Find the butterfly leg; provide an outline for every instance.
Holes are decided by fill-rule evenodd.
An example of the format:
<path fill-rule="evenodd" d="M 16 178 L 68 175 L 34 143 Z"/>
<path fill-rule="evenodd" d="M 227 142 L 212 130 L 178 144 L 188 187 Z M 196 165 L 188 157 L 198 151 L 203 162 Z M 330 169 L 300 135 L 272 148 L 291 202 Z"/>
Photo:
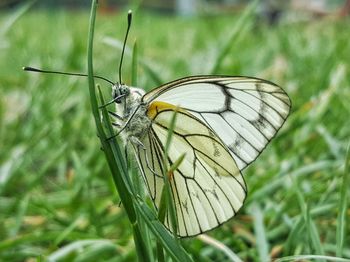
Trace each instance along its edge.
<path fill-rule="evenodd" d="M 147 150 L 145 146 L 141 143 L 143 142 L 140 142 L 142 146 L 141 145 L 141 150 L 143 150 L 144 152 L 145 160 L 147 168 L 155 175 L 157 175 L 153 168 L 151 166 L 149 161 L 147 152 L 146 151 Z M 138 149 L 136 150 L 138 151 L 140 150 L 140 146 L 138 145 L 136 145 Z"/>
<path fill-rule="evenodd" d="M 160 174 L 156 175 L 158 174 L 154 171 L 154 169 L 150 166 L 148 156 L 145 152 L 145 159 L 147 167 L 151 172 L 152 173 L 156 176 L 160 176 L 158 175 Z"/>
<path fill-rule="evenodd" d="M 112 122 L 111 124 L 115 127 L 120 128 L 123 126 L 121 125 L 120 124 L 116 122 Z"/>
<path fill-rule="evenodd" d="M 110 111 L 107 112 L 113 117 L 119 120 L 124 121 L 128 118 L 128 115 L 122 116 L 119 115 L 114 112 Z"/>
<path fill-rule="evenodd" d="M 133 136 L 131 138 L 130 136 L 128 140 L 132 143 L 132 147 L 134 148 L 134 152 L 138 155 L 140 155 L 140 150 L 143 150 L 144 152 L 145 160 L 147 168 L 155 175 L 157 175 L 156 173 L 150 165 L 149 162 L 148 156 L 146 152 L 147 149 L 146 148 L 141 141 L 137 138 Z"/>
<path fill-rule="evenodd" d="M 141 105 L 141 104 L 130 114 L 126 114 L 122 117 L 113 112 L 111 112 L 109 111 L 110 114 L 123 122 L 123 125 L 116 134 L 112 136 L 107 139 L 108 140 L 112 139 L 118 136 L 121 132 L 125 130 L 125 129 L 129 124 L 132 119 L 139 109 Z M 141 142 L 139 141 L 142 146 L 143 146 Z M 134 138 L 138 140 L 136 137 Z M 133 142 L 132 140 L 131 142 Z M 137 144 L 137 141 L 136 142 Z"/>

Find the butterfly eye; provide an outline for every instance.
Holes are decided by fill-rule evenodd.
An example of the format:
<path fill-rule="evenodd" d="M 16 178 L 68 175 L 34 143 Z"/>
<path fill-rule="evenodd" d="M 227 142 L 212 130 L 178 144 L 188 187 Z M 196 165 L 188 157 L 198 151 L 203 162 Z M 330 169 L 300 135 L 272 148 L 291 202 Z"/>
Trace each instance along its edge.
<path fill-rule="evenodd" d="M 114 85 L 112 89 L 112 93 L 113 101 L 119 104 L 122 102 L 122 98 L 123 98 L 128 95 L 129 95 L 130 92 L 128 87 L 124 85 Z"/>
<path fill-rule="evenodd" d="M 121 102 L 120 94 L 120 90 L 118 86 L 114 86 L 112 90 L 112 95 L 114 102 L 116 102 L 118 104 L 122 103 Z"/>

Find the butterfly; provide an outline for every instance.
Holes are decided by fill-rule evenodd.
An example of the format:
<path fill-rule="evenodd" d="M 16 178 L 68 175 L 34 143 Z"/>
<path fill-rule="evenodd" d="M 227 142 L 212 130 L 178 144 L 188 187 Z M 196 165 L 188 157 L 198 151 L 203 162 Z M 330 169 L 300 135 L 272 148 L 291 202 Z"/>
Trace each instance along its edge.
<path fill-rule="evenodd" d="M 255 160 L 282 126 L 289 114 L 291 106 L 291 100 L 283 89 L 274 83 L 259 78 L 239 76 L 222 76 L 208 75 L 187 77 L 167 83 L 146 93 L 143 89 L 127 86 L 121 82 L 121 69 L 125 46 L 131 22 L 131 11 L 128 15 L 128 26 L 124 42 L 119 68 L 119 82 L 115 83 L 103 77 L 96 75 L 92 76 L 112 84 L 112 96 L 116 111 L 111 113 L 117 133 L 133 151 L 150 196 L 158 210 L 164 185 L 163 173 L 168 175 L 177 221 L 177 235 L 181 237 L 190 237 L 206 232 L 217 227 L 235 216 L 242 206 L 247 195 L 247 187 L 241 171 Z M 27 71 L 79 76 L 87 77 L 86 74 L 37 69 L 32 67 L 23 67 Z M 176 113 L 176 121 L 172 133 L 172 142 L 167 152 L 167 159 L 163 160 L 168 136 L 174 113 Z M 175 171 L 167 174 L 167 167 L 172 166 L 181 156 L 185 156 Z M 169 215 L 167 213 L 164 224 L 171 231 Z"/>
<path fill-rule="evenodd" d="M 167 171 L 163 161 L 165 146 L 173 115 L 176 111 L 176 120 L 172 135 L 172 142 L 167 153 L 167 166 L 174 164 L 182 155 L 186 156 L 174 172 L 169 175 L 169 182 L 176 213 L 178 237 L 186 237 L 198 235 L 217 227 L 236 215 L 242 206 L 247 195 L 247 187 L 241 171 L 256 159 L 283 124 L 290 112 L 291 102 L 284 90 L 272 82 L 252 77 L 203 75 L 187 77 L 165 84 L 147 93 L 142 89 L 119 84 L 114 85 L 112 94 L 116 105 L 116 113 L 112 113 L 116 121 L 117 130 L 123 130 L 122 137 L 126 144 L 130 144 L 140 170 L 151 198 L 158 210 L 164 183 L 163 175 Z M 171 231 L 169 216 L 163 223 Z"/>

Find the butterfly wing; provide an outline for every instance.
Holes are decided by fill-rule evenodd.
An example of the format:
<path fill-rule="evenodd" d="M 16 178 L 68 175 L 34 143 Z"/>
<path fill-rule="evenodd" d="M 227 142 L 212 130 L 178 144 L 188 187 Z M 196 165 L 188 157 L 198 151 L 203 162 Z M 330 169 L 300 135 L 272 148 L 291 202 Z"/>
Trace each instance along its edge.
<path fill-rule="evenodd" d="M 195 76 L 185 78 L 168 83 L 153 90 L 145 95 L 142 100 L 147 103 L 162 102 L 168 103 L 179 107 L 185 109 L 212 129 L 228 148 L 238 167 L 241 170 L 254 161 L 281 127 L 288 115 L 291 107 L 291 102 L 287 94 L 278 86 L 270 82 L 261 79 L 248 77 L 214 76 Z"/>
<path fill-rule="evenodd" d="M 246 186 L 240 171 L 230 153 L 228 149 L 211 129 L 204 123 L 186 110 L 180 109 L 177 113 L 177 119 L 167 160 L 169 166 L 175 162 L 182 154 L 187 154 L 175 172 L 169 175 L 169 179 L 177 216 L 178 228 L 177 234 L 182 237 L 197 235 L 216 227 L 233 217 L 243 204 L 246 194 Z M 144 147 L 133 145 L 137 160 L 151 196 L 157 208 L 159 207 L 160 197 L 163 187 L 163 171 L 162 158 L 168 134 L 168 130 L 175 107 L 169 104 L 154 102 L 149 106 L 147 114 L 153 121 L 148 133 L 142 141 Z M 169 230 L 169 218 L 166 217 L 165 224 Z"/>

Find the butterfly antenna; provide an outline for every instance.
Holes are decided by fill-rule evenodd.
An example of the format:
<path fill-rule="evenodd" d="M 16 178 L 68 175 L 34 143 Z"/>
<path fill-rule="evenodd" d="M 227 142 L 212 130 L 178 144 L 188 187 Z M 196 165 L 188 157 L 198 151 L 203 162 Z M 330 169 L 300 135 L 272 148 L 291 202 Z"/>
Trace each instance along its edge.
<path fill-rule="evenodd" d="M 65 72 L 49 70 L 44 70 L 31 67 L 23 67 L 23 70 L 26 71 L 37 72 L 41 73 L 56 74 L 66 75 L 77 76 L 81 76 L 85 77 L 89 76 L 87 74 L 77 73 Z M 114 85 L 114 82 L 106 78 L 101 76 L 96 75 L 92 77 L 103 80 L 113 85 Z"/>
<path fill-rule="evenodd" d="M 127 29 L 124 40 L 123 45 L 121 56 L 119 67 L 119 82 L 121 85 L 122 81 L 121 74 L 122 65 L 125 49 L 126 43 L 128 36 L 131 25 L 132 19 L 132 12 L 130 9 L 128 12 L 127 20 L 128 22 Z"/>

